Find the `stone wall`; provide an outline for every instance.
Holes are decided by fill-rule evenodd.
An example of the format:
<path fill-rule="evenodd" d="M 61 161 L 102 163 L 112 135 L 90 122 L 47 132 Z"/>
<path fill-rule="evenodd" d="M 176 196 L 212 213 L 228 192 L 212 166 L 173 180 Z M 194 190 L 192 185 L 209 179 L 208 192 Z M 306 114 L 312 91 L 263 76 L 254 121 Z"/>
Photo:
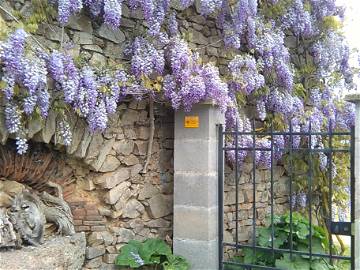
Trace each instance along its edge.
<path fill-rule="evenodd" d="M 64 184 L 66 199 L 70 204 L 74 215 L 76 230 L 86 232 L 88 241 L 85 269 L 111 269 L 119 248 L 131 239 L 141 240 L 150 237 L 160 237 L 171 241 L 172 231 L 173 169 L 173 112 L 169 107 L 157 105 L 155 111 L 156 119 L 154 145 L 148 172 L 144 174 L 141 173 L 145 161 L 149 135 L 149 119 L 146 101 L 127 100 L 118 108 L 118 112 L 110 119 L 109 128 L 102 134 L 91 134 L 87 129 L 84 121 L 76 117 L 70 119 L 73 135 L 73 143 L 65 148 L 55 133 L 57 117 L 56 112 L 51 112 L 45 124 L 33 119 L 28 126 L 29 136 L 35 141 L 46 143 L 63 154 L 65 165 L 61 165 L 61 170 L 70 176 Z M 72 18 L 64 30 L 63 41 L 71 45 L 69 51 L 74 57 L 80 57 L 91 64 L 103 66 L 107 63 L 122 63 L 126 58 L 123 53 L 126 42 L 130 41 L 136 33 L 144 32 L 146 26 L 140 13 L 132 13 L 124 6 L 121 27 L 115 30 L 111 29 L 97 20 L 93 20 L 84 12 Z M 225 50 L 214 21 L 210 18 L 206 19 L 193 7 L 177 14 L 181 34 L 187 37 L 191 48 L 198 51 L 204 62 L 214 62 L 219 66 L 221 75 L 227 72 L 226 66 L 231 57 L 231 50 Z M 250 222 L 252 217 L 251 204 L 252 198 L 248 188 L 251 183 L 250 170 L 244 170 L 241 177 L 240 194 L 240 238 L 243 242 L 249 239 Z M 228 239 L 234 236 L 234 181 L 227 168 L 225 192 L 225 235 Z M 35 37 L 48 48 L 59 49 L 63 31 L 55 20 L 41 25 Z M 269 180 L 267 171 L 257 170 L 259 181 L 256 198 L 258 207 L 257 212 L 259 224 L 263 224 L 265 214 L 269 209 Z M 2 1 L 2 5 L 12 12 L 16 11 L 26 18 L 32 12 L 31 1 L 17 0 L 13 1 Z M 5 144 L 8 136 L 4 127 L 4 116 L 0 114 L 0 141 Z M 279 167 L 276 185 L 279 190 L 283 189 L 284 173 Z M 284 195 L 274 198 L 281 203 L 285 201 Z M 0 12 L 4 20 L 11 21 L 10 17 Z"/>

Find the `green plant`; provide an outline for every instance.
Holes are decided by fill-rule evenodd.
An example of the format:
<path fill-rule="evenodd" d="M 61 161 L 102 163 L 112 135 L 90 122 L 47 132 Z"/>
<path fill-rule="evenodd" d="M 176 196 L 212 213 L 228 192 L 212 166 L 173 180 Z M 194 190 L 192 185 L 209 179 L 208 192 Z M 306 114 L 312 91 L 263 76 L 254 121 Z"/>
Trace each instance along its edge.
<path fill-rule="evenodd" d="M 140 268 L 144 266 L 161 266 L 165 270 L 189 270 L 189 264 L 186 259 L 180 256 L 173 255 L 170 248 L 163 240 L 159 239 L 148 239 L 143 242 L 141 242 L 134 240 L 129 241 L 129 243 L 125 245 L 120 249 L 120 253 L 117 257 L 115 261 L 116 265 L 125 267 L 129 267 L 133 269 Z"/>
<path fill-rule="evenodd" d="M 292 245 L 293 250 L 305 252 L 309 252 L 311 238 L 311 245 L 312 253 L 325 254 L 328 252 L 329 243 L 328 234 L 321 226 L 311 225 L 311 236 L 310 233 L 310 225 L 308 219 L 299 213 L 295 212 L 292 215 L 292 227 L 290 230 L 290 213 L 280 216 L 274 216 L 274 227 L 270 226 L 258 228 L 257 241 L 257 245 L 262 247 L 271 248 L 272 244 L 272 230 L 274 230 L 274 240 L 273 244 L 275 249 L 290 249 L 291 241 L 292 238 Z M 312 257 L 310 261 L 310 256 L 293 254 L 291 259 L 289 253 L 277 252 L 273 253 L 269 250 L 256 250 L 256 252 L 249 248 L 244 248 L 242 253 L 233 257 L 230 261 L 274 267 L 286 270 L 330 270 L 347 269 L 342 262 L 335 262 L 335 265 L 330 265 L 329 260 L 325 258 Z M 226 270 L 239 270 L 244 268 L 230 264 L 225 267 Z M 332 250 L 336 252 L 335 246 Z M 290 233 L 292 229 L 292 237 Z"/>

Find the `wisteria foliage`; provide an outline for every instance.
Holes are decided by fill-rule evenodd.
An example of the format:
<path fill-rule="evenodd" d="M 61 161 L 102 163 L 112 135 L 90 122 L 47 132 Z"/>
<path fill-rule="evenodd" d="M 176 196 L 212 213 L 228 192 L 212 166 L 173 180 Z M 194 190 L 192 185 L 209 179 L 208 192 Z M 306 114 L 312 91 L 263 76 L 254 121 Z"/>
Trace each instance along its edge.
<path fill-rule="evenodd" d="M 341 34 L 333 24 L 342 20 L 343 10 L 335 5 L 335 0 L 292 0 L 262 1 L 259 6 L 256 0 L 221 1 L 217 0 L 199 0 L 199 12 L 204 16 L 216 17 L 217 27 L 221 30 L 224 44 L 236 52 L 228 64 L 228 74 L 222 77 L 214 64 L 202 63 L 197 53 L 190 49 L 186 40 L 182 38 L 179 32 L 177 12 L 196 4 L 193 0 L 53 0 L 48 1 L 57 8 L 59 23 L 65 27 L 71 16 L 84 10 L 94 17 L 101 17 L 104 23 L 114 28 L 121 27 L 122 12 L 125 5 L 132 11 L 140 10 L 149 28 L 143 36 L 135 37 L 126 52 L 131 60 L 129 68 L 101 70 L 90 66 L 78 66 L 66 52 L 60 51 L 30 53 L 25 52 L 27 35 L 23 30 L 19 29 L 0 45 L 0 57 L 2 69 L 2 90 L 5 103 L 5 119 L 8 130 L 19 137 L 18 149 L 20 153 L 26 151 L 26 117 L 38 112 L 45 119 L 50 108 L 50 102 L 57 99 L 86 120 L 91 131 L 104 131 L 110 114 L 115 112 L 118 103 L 127 95 L 141 96 L 145 94 L 159 95 L 170 103 L 173 108 L 190 111 L 193 105 L 205 100 L 211 100 L 225 112 L 227 129 L 238 128 L 245 131 L 251 128 L 247 116 L 239 112 L 239 97 L 252 101 L 257 112 L 256 119 L 266 121 L 269 115 L 283 121 L 283 131 L 289 128 L 288 124 L 290 120 L 294 131 L 307 130 L 309 119 L 313 124 L 312 129 L 328 128 L 330 118 L 333 128 L 346 129 L 354 124 L 354 109 L 340 100 L 339 89 L 350 87 L 352 73 L 348 62 L 349 50 Z M 306 41 L 308 63 L 300 64 L 292 57 L 298 53 L 285 41 L 289 36 L 298 41 Z M 71 134 L 65 116 L 58 128 L 65 145 L 71 143 Z M 304 83 L 307 79 L 301 65 L 311 65 L 317 86 L 309 86 Z M 259 152 L 255 158 L 260 166 L 268 166 L 270 156 Z M 145 82 L 154 78 L 161 83 L 162 91 L 154 90 Z M 274 146 L 281 149 L 287 138 L 278 137 Z M 299 148 L 302 138 L 294 136 L 292 145 Z M 322 147 L 321 138 L 314 138 L 312 147 Z M 48 77 L 54 81 L 54 89 L 48 91 Z M 240 146 L 247 146 L 252 142 L 245 138 L 239 142 Z M 259 141 L 259 147 L 269 147 L 269 140 Z M 275 159 L 280 159 L 284 151 L 277 150 Z M 338 74 L 338 83 L 333 83 L 332 74 Z"/>

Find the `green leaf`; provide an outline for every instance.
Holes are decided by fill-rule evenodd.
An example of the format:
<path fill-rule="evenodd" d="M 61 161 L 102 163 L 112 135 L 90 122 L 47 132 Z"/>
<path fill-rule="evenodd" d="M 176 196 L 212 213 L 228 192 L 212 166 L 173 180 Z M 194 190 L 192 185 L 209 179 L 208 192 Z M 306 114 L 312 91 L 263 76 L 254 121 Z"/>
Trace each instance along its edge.
<path fill-rule="evenodd" d="M 123 246 L 120 250 L 120 254 L 116 257 L 115 264 L 119 266 L 128 266 L 131 268 L 138 268 L 144 265 L 145 263 L 141 256 L 139 254 L 139 248 L 142 244 L 136 241 L 130 241 L 127 245 Z"/>
<path fill-rule="evenodd" d="M 153 264 L 157 264 L 161 263 L 161 256 L 169 257 L 172 253 L 170 248 L 163 240 L 159 239 L 147 239 L 143 244 L 139 250 L 139 253 L 144 260 L 148 263 Z"/>

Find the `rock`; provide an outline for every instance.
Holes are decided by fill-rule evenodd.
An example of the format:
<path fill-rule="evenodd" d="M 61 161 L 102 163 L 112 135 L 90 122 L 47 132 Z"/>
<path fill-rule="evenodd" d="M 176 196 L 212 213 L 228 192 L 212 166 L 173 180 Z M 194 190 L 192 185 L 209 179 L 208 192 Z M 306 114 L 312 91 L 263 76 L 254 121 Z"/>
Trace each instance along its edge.
<path fill-rule="evenodd" d="M 92 180 L 90 179 L 86 179 L 84 182 L 84 190 L 89 191 L 95 190 L 95 186 Z"/>
<path fill-rule="evenodd" d="M 106 56 L 114 59 L 118 59 L 122 58 L 123 54 L 123 47 L 118 44 L 110 43 L 112 42 L 107 42 L 107 45 L 104 50 L 104 55 Z"/>
<path fill-rule="evenodd" d="M 126 110 L 122 116 L 121 120 L 123 125 L 132 125 L 137 121 L 139 120 L 139 112 L 135 110 L 129 109 L 127 110 Z"/>
<path fill-rule="evenodd" d="M 71 41 L 68 35 L 64 32 L 62 36 L 62 28 L 54 25 L 49 26 L 51 25 L 44 23 L 39 25 L 38 32 L 39 33 L 45 36 L 49 40 L 61 42 L 62 38 L 64 43 L 65 42 Z"/>
<path fill-rule="evenodd" d="M 43 122 L 41 118 L 39 117 L 32 117 L 28 124 L 28 138 L 32 138 L 35 134 L 42 130 L 43 124 Z"/>
<path fill-rule="evenodd" d="M 120 162 L 116 157 L 109 155 L 108 155 L 105 160 L 103 164 L 99 170 L 99 172 L 109 172 L 114 171 L 120 166 Z"/>
<path fill-rule="evenodd" d="M 124 192 L 117 202 L 114 206 L 115 210 L 118 210 L 120 215 L 122 215 L 127 202 L 132 195 L 133 195 L 133 191 L 129 189 L 125 191 Z"/>
<path fill-rule="evenodd" d="M 67 28 L 68 28 L 92 34 L 93 30 L 90 18 L 86 17 L 84 14 L 80 13 L 72 16 L 69 19 L 69 23 L 68 21 Z"/>
<path fill-rule="evenodd" d="M 142 126 L 137 129 L 137 137 L 138 139 L 147 140 L 149 138 L 150 134 L 150 129 L 147 127 Z"/>
<path fill-rule="evenodd" d="M 132 199 L 128 201 L 124 209 L 123 208 L 123 212 L 122 216 L 126 218 L 135 218 L 139 216 L 143 213 L 145 209 L 143 205 L 138 201 L 136 199 Z"/>
<path fill-rule="evenodd" d="M 135 144 L 136 145 L 134 150 L 134 154 L 137 155 L 142 155 L 142 156 L 147 154 L 148 144 L 148 142 L 146 141 L 136 141 Z"/>
<path fill-rule="evenodd" d="M 102 264 L 102 257 L 98 257 L 96 258 L 95 258 L 86 262 L 85 266 L 85 270 L 86 268 L 93 269 L 100 269 L 100 267 Z"/>
<path fill-rule="evenodd" d="M 90 246 L 96 246 L 100 245 L 104 243 L 104 240 L 102 236 L 101 232 L 93 232 L 88 236 L 87 240 L 87 244 Z"/>
<path fill-rule="evenodd" d="M 99 185 L 103 188 L 110 189 L 114 187 L 120 183 L 130 178 L 130 173 L 129 169 L 125 168 L 120 168 L 114 172 L 102 174 L 98 177 L 94 179 L 95 183 Z"/>
<path fill-rule="evenodd" d="M 132 185 L 128 182 L 123 182 L 121 183 L 106 193 L 105 198 L 105 202 L 109 204 L 115 204 L 123 194 L 124 193 L 128 190 L 130 185 Z"/>
<path fill-rule="evenodd" d="M 4 145 L 7 140 L 9 134 L 5 124 L 5 120 L 4 113 L 1 112 L 0 115 L 0 143 Z"/>
<path fill-rule="evenodd" d="M 82 48 L 85 50 L 96 52 L 101 53 L 103 53 L 103 50 L 97 45 L 84 45 Z"/>
<path fill-rule="evenodd" d="M 90 60 L 90 64 L 94 66 L 102 66 L 106 65 L 107 62 L 106 57 L 105 57 L 101 54 L 97 53 L 93 53 L 93 55 Z"/>
<path fill-rule="evenodd" d="M 115 138 L 114 138 L 110 140 L 105 140 L 103 144 L 100 148 L 99 150 L 99 154 L 95 160 L 91 163 L 91 166 L 97 171 L 104 165 L 109 167 L 109 165 L 104 164 L 108 155 L 110 152 L 115 142 Z"/>
<path fill-rule="evenodd" d="M 134 165 L 139 163 L 139 159 L 134 155 L 132 154 L 124 158 L 123 163 L 124 163 L 128 166 Z"/>
<path fill-rule="evenodd" d="M 115 43 L 121 43 L 125 41 L 125 36 L 123 32 L 119 29 L 113 29 L 109 26 L 104 23 L 101 26 L 98 30 L 98 35 L 101 37 L 111 41 Z"/>
<path fill-rule="evenodd" d="M 113 227 L 114 233 L 116 234 L 117 238 L 117 243 L 126 243 L 131 240 L 135 238 L 135 233 L 131 230 L 124 228 L 117 227 Z"/>
<path fill-rule="evenodd" d="M 32 270 L 51 270 L 58 269 L 77 270 L 81 269 L 84 262 L 85 256 L 86 241 L 84 233 L 78 233 L 74 235 L 65 237 L 55 237 L 45 241 L 43 245 L 35 248 L 30 246 L 17 250 L 1 251 L 1 269 Z"/>
<path fill-rule="evenodd" d="M 100 245 L 100 246 L 87 247 L 86 250 L 86 258 L 88 259 L 92 259 L 103 255 L 104 253 L 105 255 L 105 247 L 104 245 Z"/>
<path fill-rule="evenodd" d="M 195 30 L 196 29 L 191 28 L 189 29 L 190 41 L 196 44 L 203 45 L 209 44 L 208 43 L 208 39 L 200 32 Z"/>
<path fill-rule="evenodd" d="M 158 218 L 166 216 L 172 213 L 172 197 L 173 196 L 169 195 L 158 194 L 148 200 L 151 213 L 151 214 L 154 218 Z"/>
<path fill-rule="evenodd" d="M 15 181 L 6 180 L 1 182 L 2 184 L 2 191 L 6 193 L 12 197 L 13 197 L 18 194 L 23 192 L 22 191 L 25 189 L 25 186 L 20 183 Z"/>
<path fill-rule="evenodd" d="M 108 264 L 112 264 L 114 263 L 116 258 L 119 255 L 115 253 L 116 254 L 105 254 L 103 260 L 104 262 Z M 114 269 L 116 269 L 115 267 Z"/>
<path fill-rule="evenodd" d="M 76 44 L 82 45 L 87 44 L 93 44 L 93 35 L 89 33 L 83 32 L 75 32 L 74 36 L 73 37 L 73 42 Z"/>
<path fill-rule="evenodd" d="M 148 222 L 145 223 L 146 226 L 153 228 L 166 228 L 170 227 L 170 222 L 164 219 L 155 219 L 157 220 L 152 220 Z"/>
<path fill-rule="evenodd" d="M 141 164 L 137 164 L 135 165 L 131 167 L 130 166 L 131 173 L 131 177 L 133 177 L 140 173 L 142 171 L 143 167 Z"/>
<path fill-rule="evenodd" d="M 0 191 L 0 208 L 6 208 L 10 206 L 11 206 L 12 202 L 12 197 L 11 197 L 6 193 L 2 191 Z"/>
<path fill-rule="evenodd" d="M 49 143 L 52 137 L 55 133 L 56 129 L 56 122 L 57 112 L 50 110 L 48 114 L 48 116 L 46 120 L 45 125 L 42 130 L 42 139 L 44 143 Z"/>
<path fill-rule="evenodd" d="M 159 191 L 154 185 L 153 185 L 149 183 L 145 183 L 139 194 L 138 199 L 140 200 L 144 200 L 150 198 L 160 192 Z"/>
<path fill-rule="evenodd" d="M 83 158 L 86 156 L 87 150 L 89 146 L 92 139 L 92 137 L 89 130 L 86 129 L 83 136 L 81 141 L 78 147 L 78 148 L 74 154 L 75 157 L 79 158 Z"/>
<path fill-rule="evenodd" d="M 78 119 L 72 132 L 72 138 L 71 145 L 66 148 L 68 154 L 73 154 L 77 149 L 84 135 L 85 131 L 87 128 L 87 127 L 84 121 L 80 119 Z"/>
<path fill-rule="evenodd" d="M 113 148 L 116 152 L 118 154 L 126 156 L 131 154 L 134 148 L 134 144 L 135 144 L 133 140 L 121 140 L 114 143 Z"/>
<path fill-rule="evenodd" d="M 102 135 L 99 133 L 97 133 L 92 136 L 91 142 L 87 150 L 85 161 L 86 163 L 90 163 L 97 157 L 99 153 L 104 140 L 103 139 Z"/>

